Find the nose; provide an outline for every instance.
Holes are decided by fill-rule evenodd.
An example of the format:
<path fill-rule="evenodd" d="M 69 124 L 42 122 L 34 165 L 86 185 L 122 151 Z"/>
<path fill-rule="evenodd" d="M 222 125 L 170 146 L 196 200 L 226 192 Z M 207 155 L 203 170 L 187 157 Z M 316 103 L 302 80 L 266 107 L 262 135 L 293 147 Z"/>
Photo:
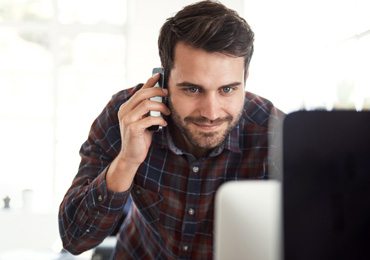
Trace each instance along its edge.
<path fill-rule="evenodd" d="M 201 116 L 206 118 L 210 120 L 215 120 L 219 118 L 220 116 L 220 102 L 218 99 L 216 94 L 210 93 L 205 94 L 203 97 L 200 101 L 200 112 Z"/>

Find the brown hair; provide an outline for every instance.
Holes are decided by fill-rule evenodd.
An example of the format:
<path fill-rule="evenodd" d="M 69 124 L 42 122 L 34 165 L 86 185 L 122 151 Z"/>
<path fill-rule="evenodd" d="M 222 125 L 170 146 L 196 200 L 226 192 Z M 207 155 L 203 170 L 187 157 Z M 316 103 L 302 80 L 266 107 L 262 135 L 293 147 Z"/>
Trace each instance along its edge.
<path fill-rule="evenodd" d="M 253 52 L 254 34 L 250 27 L 245 20 L 238 15 L 238 13 L 226 7 L 217 1 L 206 0 L 187 6 L 176 14 L 174 17 L 168 18 L 164 25 L 162 26 L 158 40 L 159 54 L 162 64 L 165 69 L 165 82 L 167 83 L 170 72 L 173 67 L 174 59 L 174 51 L 175 45 L 179 42 L 183 42 L 197 48 L 203 49 L 208 52 L 220 52 L 232 56 L 245 58 L 245 72 L 247 71 Z"/>

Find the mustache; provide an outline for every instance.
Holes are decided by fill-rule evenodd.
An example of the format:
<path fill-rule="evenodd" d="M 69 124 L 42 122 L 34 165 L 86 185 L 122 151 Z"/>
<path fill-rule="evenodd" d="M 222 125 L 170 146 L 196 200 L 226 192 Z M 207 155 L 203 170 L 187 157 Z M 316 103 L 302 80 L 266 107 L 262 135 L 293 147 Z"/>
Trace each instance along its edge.
<path fill-rule="evenodd" d="M 232 122 L 233 118 L 233 117 L 229 115 L 223 118 L 218 118 L 214 120 L 211 120 L 205 117 L 190 117 L 192 116 L 186 117 L 185 116 L 184 121 L 188 123 L 200 123 L 215 124 L 219 124 L 225 122 Z"/>

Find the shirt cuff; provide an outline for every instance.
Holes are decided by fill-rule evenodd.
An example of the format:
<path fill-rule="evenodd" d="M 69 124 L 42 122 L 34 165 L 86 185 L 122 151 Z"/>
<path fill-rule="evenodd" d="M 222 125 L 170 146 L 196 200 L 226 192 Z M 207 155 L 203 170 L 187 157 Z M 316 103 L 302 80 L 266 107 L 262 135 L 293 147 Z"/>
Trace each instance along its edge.
<path fill-rule="evenodd" d="M 106 180 L 106 175 L 109 165 L 90 185 L 88 192 L 88 203 L 87 201 L 89 207 L 98 209 L 99 211 L 111 214 L 119 213 L 123 212 L 125 205 L 130 193 L 132 186 L 125 192 L 115 192 L 107 189 Z"/>

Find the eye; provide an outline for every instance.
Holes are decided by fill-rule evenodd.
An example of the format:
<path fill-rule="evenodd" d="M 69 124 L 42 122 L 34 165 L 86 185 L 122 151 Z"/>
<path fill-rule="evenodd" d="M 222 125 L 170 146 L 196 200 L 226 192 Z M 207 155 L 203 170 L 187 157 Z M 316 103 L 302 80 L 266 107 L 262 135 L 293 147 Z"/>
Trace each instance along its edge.
<path fill-rule="evenodd" d="M 223 87 L 222 90 L 223 93 L 228 93 L 232 92 L 233 88 L 231 87 Z"/>
<path fill-rule="evenodd" d="M 191 87 L 193 88 L 187 88 L 186 90 L 191 93 L 195 93 L 199 91 L 199 89 L 195 87 Z"/>

